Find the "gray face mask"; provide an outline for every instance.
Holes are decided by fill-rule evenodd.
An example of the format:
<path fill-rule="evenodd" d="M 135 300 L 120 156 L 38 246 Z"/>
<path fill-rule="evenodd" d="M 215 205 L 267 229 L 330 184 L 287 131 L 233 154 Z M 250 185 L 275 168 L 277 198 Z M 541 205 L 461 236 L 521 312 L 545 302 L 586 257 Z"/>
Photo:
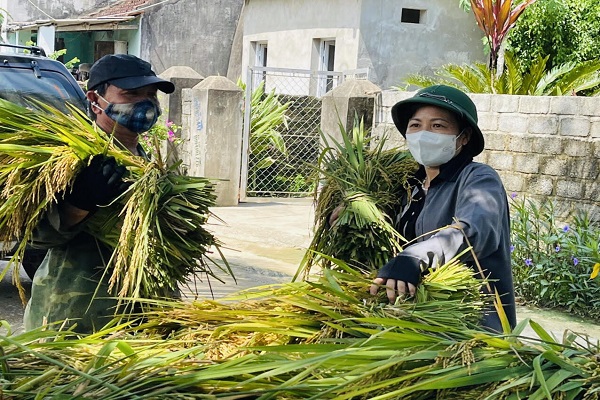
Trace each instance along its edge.
<path fill-rule="evenodd" d="M 134 103 L 111 103 L 98 94 L 108 105 L 103 110 L 97 103 L 92 105 L 102 110 L 107 116 L 118 124 L 126 128 L 131 131 L 139 134 L 148 131 L 157 121 L 161 113 L 160 107 L 156 102 L 149 99 Z"/>
<path fill-rule="evenodd" d="M 456 148 L 456 140 L 462 135 L 464 131 L 457 135 L 450 135 L 431 132 L 424 130 L 418 132 L 406 134 L 407 145 L 410 152 L 418 163 L 427 167 L 432 167 L 444 164 L 452 159 L 460 148 Z"/>

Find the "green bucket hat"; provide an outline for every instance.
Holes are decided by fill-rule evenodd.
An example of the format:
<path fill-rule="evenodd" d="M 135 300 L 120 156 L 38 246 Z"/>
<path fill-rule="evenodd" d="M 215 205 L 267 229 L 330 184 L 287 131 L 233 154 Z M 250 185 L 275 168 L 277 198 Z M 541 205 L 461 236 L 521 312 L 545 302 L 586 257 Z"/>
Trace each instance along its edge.
<path fill-rule="evenodd" d="M 483 135 L 477 124 L 478 120 L 476 107 L 472 100 L 465 93 L 458 89 L 444 85 L 434 85 L 420 90 L 411 98 L 396 103 L 392 108 L 391 113 L 394 124 L 405 138 L 409 118 L 414 110 L 414 105 L 430 105 L 437 106 L 450 111 L 457 115 L 460 119 L 465 120 L 473 130 L 470 141 L 470 147 L 473 152 L 473 156 L 480 154 L 484 148 L 484 140 Z"/>

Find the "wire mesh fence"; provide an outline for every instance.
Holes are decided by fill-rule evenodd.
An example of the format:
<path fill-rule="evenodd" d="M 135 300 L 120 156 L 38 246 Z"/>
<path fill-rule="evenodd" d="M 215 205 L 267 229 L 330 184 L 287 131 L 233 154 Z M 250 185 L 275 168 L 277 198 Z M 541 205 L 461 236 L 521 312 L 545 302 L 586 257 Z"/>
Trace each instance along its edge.
<path fill-rule="evenodd" d="M 344 74 L 339 72 L 312 71 L 261 67 L 250 67 L 248 73 L 246 91 L 246 103 L 244 129 L 244 153 L 242 169 L 241 196 L 298 197 L 311 195 L 316 183 L 314 166 L 316 165 L 319 153 L 319 130 L 321 118 L 321 97 L 344 80 Z M 284 121 L 275 126 L 268 125 L 271 121 L 266 114 L 269 108 L 264 105 L 267 101 L 272 106 L 273 98 L 285 108 Z M 364 79 L 369 77 L 364 70 L 349 72 L 349 77 L 356 79 Z M 264 91 L 258 100 L 257 91 Z M 251 101 L 254 93 L 255 100 Z"/>

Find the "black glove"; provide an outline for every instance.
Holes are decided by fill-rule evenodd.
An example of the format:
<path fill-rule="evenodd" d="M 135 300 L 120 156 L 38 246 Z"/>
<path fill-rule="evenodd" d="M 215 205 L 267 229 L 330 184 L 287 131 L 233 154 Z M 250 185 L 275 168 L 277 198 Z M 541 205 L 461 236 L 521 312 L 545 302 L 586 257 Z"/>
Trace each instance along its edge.
<path fill-rule="evenodd" d="M 392 259 L 381 268 L 378 272 L 377 277 L 387 279 L 393 279 L 410 283 L 416 286 L 419 284 L 422 272 L 421 265 L 421 261 L 417 258 L 400 253 L 400 254 Z"/>
<path fill-rule="evenodd" d="M 76 178 L 69 194 L 64 198 L 72 205 L 83 210 L 90 211 L 94 210 L 99 206 L 103 206 L 108 204 L 128 188 L 130 185 L 122 180 L 128 170 L 123 166 L 118 166 L 114 158 L 101 155 L 95 155 L 88 166 L 82 169 Z"/>

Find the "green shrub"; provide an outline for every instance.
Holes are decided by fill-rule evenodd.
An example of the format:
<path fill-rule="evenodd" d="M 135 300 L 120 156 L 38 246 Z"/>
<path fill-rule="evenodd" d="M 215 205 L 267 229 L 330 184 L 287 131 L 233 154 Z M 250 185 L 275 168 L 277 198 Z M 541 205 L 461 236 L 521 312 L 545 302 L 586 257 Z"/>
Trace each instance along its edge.
<path fill-rule="evenodd" d="M 600 278 L 590 279 L 595 263 L 600 262 L 600 225 L 591 220 L 587 212 L 577 211 L 563 223 L 557 218 L 553 203 L 547 202 L 540 205 L 531 200 L 518 199 L 513 195 L 511 206 L 511 251 L 516 294 L 524 300 L 542 307 L 555 308 L 563 308 L 577 315 L 600 319 Z"/>
<path fill-rule="evenodd" d="M 592 60 L 597 60 L 600 56 L 600 2 L 596 0 L 546 0 L 536 2 L 528 7 L 508 36 L 508 47 L 521 61 L 523 72 L 530 68 L 536 61 L 538 57 L 549 57 L 548 64 L 550 68 L 568 62 L 580 62 Z"/>

